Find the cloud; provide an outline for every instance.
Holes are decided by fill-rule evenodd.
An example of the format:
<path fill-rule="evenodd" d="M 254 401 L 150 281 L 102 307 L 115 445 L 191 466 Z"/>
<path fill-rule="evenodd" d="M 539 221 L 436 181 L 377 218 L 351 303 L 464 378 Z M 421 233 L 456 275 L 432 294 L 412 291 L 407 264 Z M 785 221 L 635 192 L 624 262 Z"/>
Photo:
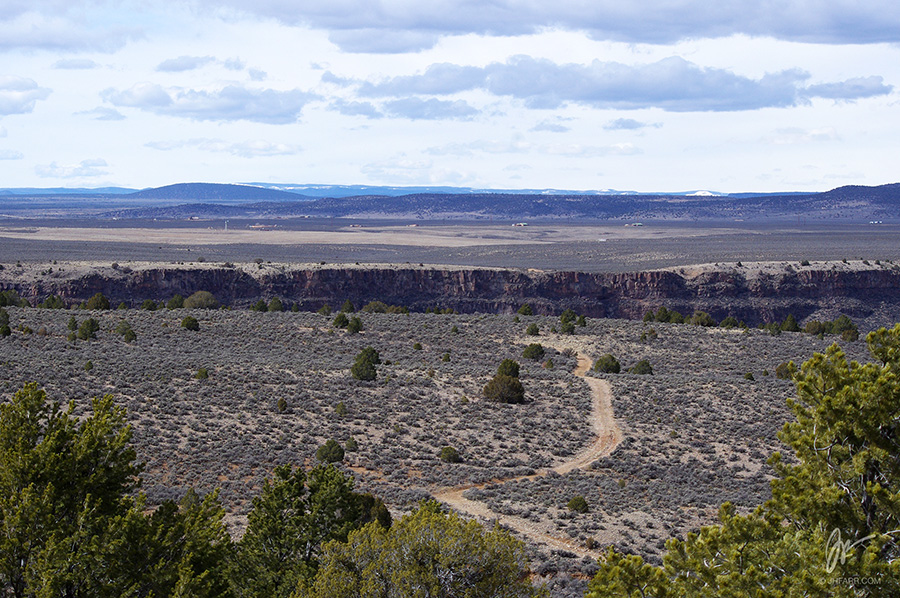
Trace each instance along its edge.
<path fill-rule="evenodd" d="M 388 115 L 416 120 L 458 119 L 465 120 L 470 119 L 479 112 L 463 100 L 447 101 L 432 98 L 426 99 L 410 97 L 384 103 L 384 110 Z"/>
<path fill-rule="evenodd" d="M 185 148 L 195 148 L 203 151 L 219 153 L 226 153 L 245 158 L 249 158 L 296 154 L 303 150 L 298 146 L 291 144 L 275 143 L 263 140 L 248 141 L 233 143 L 218 139 L 189 139 L 191 140 L 147 142 L 145 146 L 162 151 L 170 151 Z"/>
<path fill-rule="evenodd" d="M 483 86 L 485 77 L 484 69 L 470 66 L 462 66 L 446 63 L 430 65 L 423 74 L 390 78 L 379 83 L 363 83 L 359 89 L 360 95 L 369 96 L 394 96 L 410 94 L 451 94 Z M 329 82 L 341 83 L 345 81 L 332 75 Z M 324 81 L 330 73 L 327 73 L 322 76 Z"/>
<path fill-rule="evenodd" d="M 872 97 L 891 93 L 892 86 L 883 84 L 883 78 L 878 76 L 852 78 L 842 82 L 820 84 L 808 86 L 804 91 L 807 96 L 840 100 L 849 100 Z"/>
<path fill-rule="evenodd" d="M 432 48 L 440 37 L 433 32 L 402 29 L 387 30 L 379 28 L 362 28 L 364 29 L 334 30 L 329 35 L 329 40 L 346 52 L 363 53 L 403 53 L 417 51 Z"/>
<path fill-rule="evenodd" d="M 105 107 L 98 107 L 91 110 L 75 113 L 81 115 L 93 116 L 93 120 L 104 121 L 117 121 L 124 120 L 127 118 L 117 110 Z"/>
<path fill-rule="evenodd" d="M 562 133 L 570 131 L 570 127 L 558 123 L 545 120 L 537 124 L 530 129 L 529 130 L 533 132 L 549 132 Z"/>
<path fill-rule="evenodd" d="M 486 3 L 475 0 L 435 0 L 428 2 L 396 0 L 315 0 L 303 3 L 303 9 L 298 10 L 296 4 L 282 0 L 226 0 L 235 9 L 278 20 L 284 24 L 308 26 L 329 31 L 331 40 L 347 52 L 406 52 L 429 48 L 442 36 L 474 34 L 500 36 L 526 35 L 550 29 L 584 31 L 594 39 L 639 43 L 666 44 L 688 39 L 729 37 L 735 35 L 766 37 L 799 42 L 834 44 L 865 44 L 900 41 L 900 14 L 894 0 L 786 0 L 779 2 L 748 2 L 645 0 L 638 2 L 610 0 L 540 2 L 504 1 Z M 200 4 L 219 5 L 208 0 L 194 0 Z"/>
<path fill-rule="evenodd" d="M 771 137 L 767 140 L 776 145 L 790 145 L 814 143 L 820 143 L 830 141 L 835 141 L 840 139 L 835 129 L 829 127 L 814 129 L 806 129 L 790 127 L 776 130 L 775 135 Z"/>
<path fill-rule="evenodd" d="M 53 64 L 53 69 L 72 70 L 86 70 L 98 68 L 101 65 L 90 59 L 82 59 L 73 58 L 69 59 L 60 59 Z"/>
<path fill-rule="evenodd" d="M 232 58 L 224 61 L 223 64 L 224 68 L 235 71 L 239 71 L 245 69 L 245 63 L 237 58 Z"/>
<path fill-rule="evenodd" d="M 178 56 L 180 57 L 165 60 L 158 65 L 156 70 L 160 72 L 182 72 L 196 69 L 215 61 L 215 58 L 211 56 Z"/>
<path fill-rule="evenodd" d="M 519 138 L 509 141 L 481 140 L 465 143 L 452 143 L 437 147 L 428 148 L 425 152 L 431 155 L 445 155 L 470 156 L 478 152 L 489 154 L 502 154 L 527 153 L 536 146 Z"/>
<path fill-rule="evenodd" d="M 623 156 L 638 155 L 643 153 L 643 150 L 630 143 L 621 143 L 607 146 L 587 146 L 580 144 L 555 144 L 545 147 L 543 151 L 548 154 L 565 156 L 570 157 L 580 157 L 587 158 L 592 157 Z"/>
<path fill-rule="evenodd" d="M 54 162 L 48 165 L 40 165 L 35 168 L 36 174 L 42 178 L 81 178 L 94 177 L 108 174 L 106 168 L 108 165 L 104 159 L 86 159 L 75 165 L 60 165 Z"/>
<path fill-rule="evenodd" d="M 299 90 L 250 89 L 235 84 L 213 91 L 178 88 L 166 89 L 157 84 L 143 83 L 126 90 L 109 89 L 102 92 L 102 97 L 113 105 L 121 107 L 132 107 L 158 114 L 204 121 L 234 121 L 241 120 L 271 124 L 286 124 L 296 122 L 304 106 L 318 96 Z"/>
<path fill-rule="evenodd" d="M 15 114 L 22 114 L 32 112 L 37 101 L 46 99 L 50 95 L 51 90 L 40 87 L 31 79 L 6 76 L 0 76 L 0 116 Z"/>
<path fill-rule="evenodd" d="M 376 106 L 369 102 L 361 102 L 341 100 L 336 100 L 329 105 L 329 108 L 337 111 L 342 114 L 350 116 L 364 116 L 370 118 L 381 118 L 385 115 L 380 112 Z"/>
<path fill-rule="evenodd" d="M 266 79 L 268 75 L 266 71 L 256 68 L 251 68 L 248 70 L 248 74 L 251 80 L 257 82 L 262 81 Z"/>
<path fill-rule="evenodd" d="M 510 58 L 504 63 L 493 63 L 483 67 L 470 67 L 447 64 L 432 65 L 422 74 L 395 77 L 376 82 L 349 81 L 331 73 L 323 74 L 322 81 L 344 85 L 357 85 L 362 96 L 395 96 L 422 94 L 443 95 L 481 88 L 493 94 L 521 100 L 530 108 L 553 109 L 571 103 L 606 109 L 633 109 L 656 108 L 674 112 L 734 111 L 795 106 L 816 97 L 849 100 L 890 93 L 892 86 L 884 85 L 881 77 L 868 77 L 802 87 L 811 75 L 799 69 L 790 69 L 766 74 L 758 79 L 747 78 L 724 69 L 702 67 L 679 57 L 671 57 L 652 63 L 632 65 L 595 60 L 589 64 L 559 64 L 548 60 L 519 55 Z"/>
<path fill-rule="evenodd" d="M 24 158 L 24 155 L 20 152 L 13 150 L 0 150 L 0 160 L 19 160 Z"/>
<path fill-rule="evenodd" d="M 94 50 L 111 52 L 124 46 L 128 41 L 142 37 L 142 31 L 136 27 L 110 26 L 91 26 L 82 18 L 70 16 L 65 9 L 65 3 L 59 3 L 63 5 L 59 10 L 48 10 L 44 13 L 34 10 L 12 14 L 4 19 L 0 14 L 0 50 L 13 50 L 17 49 L 34 50 L 58 50 L 71 51 Z"/>
<path fill-rule="evenodd" d="M 657 123 L 654 124 L 646 123 L 633 119 L 627 118 L 620 118 L 609 122 L 602 127 L 606 130 L 637 130 L 649 127 L 659 128 L 661 125 Z"/>

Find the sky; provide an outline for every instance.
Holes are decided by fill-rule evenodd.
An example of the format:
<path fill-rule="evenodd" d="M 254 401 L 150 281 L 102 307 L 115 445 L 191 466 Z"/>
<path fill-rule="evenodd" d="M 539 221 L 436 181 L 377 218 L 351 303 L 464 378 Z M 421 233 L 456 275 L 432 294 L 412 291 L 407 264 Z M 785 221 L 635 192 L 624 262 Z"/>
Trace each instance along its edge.
<path fill-rule="evenodd" d="M 152 187 L 181 182 L 238 182 L 394 185 L 443 185 L 495 189 L 631 190 L 644 192 L 708 190 L 720 192 L 821 191 L 848 184 L 873 185 L 900 182 L 900 4 L 894 0 L 417 0 L 174 0 L 1 0 L 0 5 L 0 187 Z"/>

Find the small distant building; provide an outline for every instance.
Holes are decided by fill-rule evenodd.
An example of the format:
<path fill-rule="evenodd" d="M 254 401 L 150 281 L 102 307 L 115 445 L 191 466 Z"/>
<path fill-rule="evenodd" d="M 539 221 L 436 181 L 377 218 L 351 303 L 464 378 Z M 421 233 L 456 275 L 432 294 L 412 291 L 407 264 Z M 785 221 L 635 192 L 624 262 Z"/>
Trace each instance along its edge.
<path fill-rule="evenodd" d="M 518 222 L 520 223 L 515 223 L 511 226 L 516 227 L 524 227 L 528 226 L 528 224 L 524 222 Z"/>

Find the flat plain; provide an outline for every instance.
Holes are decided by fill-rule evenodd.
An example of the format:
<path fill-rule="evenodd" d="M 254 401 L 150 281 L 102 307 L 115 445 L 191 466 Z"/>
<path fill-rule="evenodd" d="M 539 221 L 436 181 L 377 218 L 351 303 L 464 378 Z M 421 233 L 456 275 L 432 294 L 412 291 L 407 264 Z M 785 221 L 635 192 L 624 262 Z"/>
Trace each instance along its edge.
<path fill-rule="evenodd" d="M 525 227 L 514 227 L 512 221 L 427 221 L 352 219 L 283 219 L 229 222 L 227 232 L 224 220 L 132 220 L 0 218 L 0 261 L 96 260 L 101 261 L 190 261 L 199 259 L 242 262 L 257 259 L 279 262 L 378 263 L 418 263 L 467 266 L 622 272 L 712 262 L 803 260 L 884 259 L 900 260 L 900 225 L 834 224 L 798 220 L 763 223 L 670 221 L 631 226 L 637 222 L 564 220 L 528 223 Z"/>

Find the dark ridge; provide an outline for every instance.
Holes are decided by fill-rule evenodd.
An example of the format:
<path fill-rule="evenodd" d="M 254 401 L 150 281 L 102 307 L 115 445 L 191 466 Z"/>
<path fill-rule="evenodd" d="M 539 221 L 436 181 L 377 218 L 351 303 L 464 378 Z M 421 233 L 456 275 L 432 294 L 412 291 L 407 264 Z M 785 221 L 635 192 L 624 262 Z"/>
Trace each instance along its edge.
<path fill-rule="evenodd" d="M 276 201 L 306 201 L 310 199 L 302 195 L 285 191 L 245 185 L 200 183 L 181 183 L 155 188 L 146 189 L 130 194 L 129 197 L 135 199 L 200 201 L 201 202 L 221 200 Z"/>

